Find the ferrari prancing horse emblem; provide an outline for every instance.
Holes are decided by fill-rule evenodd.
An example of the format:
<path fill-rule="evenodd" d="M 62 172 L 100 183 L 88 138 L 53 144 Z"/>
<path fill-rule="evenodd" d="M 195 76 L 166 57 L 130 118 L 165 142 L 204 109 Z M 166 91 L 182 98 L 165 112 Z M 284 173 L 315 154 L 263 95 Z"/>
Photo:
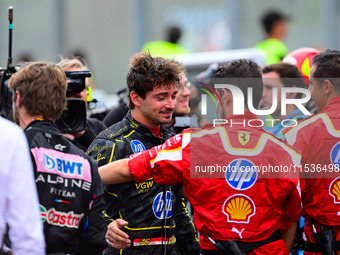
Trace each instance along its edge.
<path fill-rule="evenodd" d="M 239 133 L 238 134 L 238 140 L 242 146 L 244 146 L 249 142 L 250 138 L 250 134 L 245 132 L 241 132 Z"/>

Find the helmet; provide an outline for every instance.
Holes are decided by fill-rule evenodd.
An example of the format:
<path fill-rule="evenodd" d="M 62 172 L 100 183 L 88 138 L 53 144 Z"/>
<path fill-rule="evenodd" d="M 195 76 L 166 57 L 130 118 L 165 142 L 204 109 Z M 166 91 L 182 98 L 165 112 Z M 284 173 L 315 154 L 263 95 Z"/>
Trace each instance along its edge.
<path fill-rule="evenodd" d="M 301 72 L 303 77 L 306 84 L 309 85 L 309 81 L 308 80 L 310 71 L 312 64 L 313 57 L 321 52 L 322 51 L 313 48 L 303 47 L 305 48 L 300 48 L 293 51 L 288 54 L 283 58 L 282 62 L 288 63 L 297 66 L 297 67 L 300 71 Z"/>

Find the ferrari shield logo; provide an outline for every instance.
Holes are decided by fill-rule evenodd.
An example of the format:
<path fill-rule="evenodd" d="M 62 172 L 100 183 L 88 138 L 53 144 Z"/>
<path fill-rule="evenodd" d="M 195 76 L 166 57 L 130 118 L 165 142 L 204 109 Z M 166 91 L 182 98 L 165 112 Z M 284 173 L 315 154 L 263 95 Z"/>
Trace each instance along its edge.
<path fill-rule="evenodd" d="M 250 135 L 249 133 L 241 132 L 239 133 L 238 134 L 238 140 L 241 145 L 244 146 L 248 143 L 250 139 Z"/>

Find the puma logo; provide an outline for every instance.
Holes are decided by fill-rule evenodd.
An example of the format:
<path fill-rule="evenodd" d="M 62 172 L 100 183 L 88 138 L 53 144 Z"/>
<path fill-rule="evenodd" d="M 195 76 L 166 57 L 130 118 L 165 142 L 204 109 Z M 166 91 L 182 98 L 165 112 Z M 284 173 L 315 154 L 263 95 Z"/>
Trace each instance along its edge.
<path fill-rule="evenodd" d="M 240 231 L 234 227 L 232 229 L 232 232 L 234 232 L 238 234 L 240 238 L 241 240 L 242 238 L 242 232 L 246 229 L 244 228 Z"/>

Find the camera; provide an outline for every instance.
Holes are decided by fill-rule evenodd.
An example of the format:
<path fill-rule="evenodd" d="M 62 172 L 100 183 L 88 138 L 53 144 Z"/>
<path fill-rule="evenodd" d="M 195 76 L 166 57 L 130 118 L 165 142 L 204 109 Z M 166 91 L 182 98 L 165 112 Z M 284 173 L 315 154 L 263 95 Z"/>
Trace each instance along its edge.
<path fill-rule="evenodd" d="M 11 89 L 8 86 L 8 81 L 12 74 L 18 71 L 20 67 L 16 66 L 12 66 L 6 69 L 0 69 L 0 115 L 5 118 L 9 119 L 12 107 L 12 97 L 13 93 Z"/>
<path fill-rule="evenodd" d="M 73 98 L 68 98 L 67 101 L 67 109 L 63 112 L 61 116 L 56 122 L 56 124 L 61 133 L 76 133 L 85 130 L 86 120 L 86 104 L 83 99 Z"/>
<path fill-rule="evenodd" d="M 62 114 L 60 118 L 56 122 L 56 124 L 61 133 L 76 133 L 84 130 L 85 128 L 87 115 L 86 114 L 87 109 L 86 108 L 86 103 L 84 100 L 77 98 L 67 98 L 67 108 Z M 91 73 L 90 70 L 79 70 L 75 71 L 65 71 L 66 76 L 68 85 L 67 90 L 67 97 L 71 97 L 79 93 L 85 89 L 85 81 L 87 77 L 91 77 Z"/>
<path fill-rule="evenodd" d="M 79 70 L 75 71 L 65 71 L 66 76 L 68 85 L 67 90 L 67 97 L 69 97 L 74 96 L 74 95 L 79 93 L 85 89 L 85 83 L 86 77 L 91 77 L 91 71 L 89 70 Z"/>

